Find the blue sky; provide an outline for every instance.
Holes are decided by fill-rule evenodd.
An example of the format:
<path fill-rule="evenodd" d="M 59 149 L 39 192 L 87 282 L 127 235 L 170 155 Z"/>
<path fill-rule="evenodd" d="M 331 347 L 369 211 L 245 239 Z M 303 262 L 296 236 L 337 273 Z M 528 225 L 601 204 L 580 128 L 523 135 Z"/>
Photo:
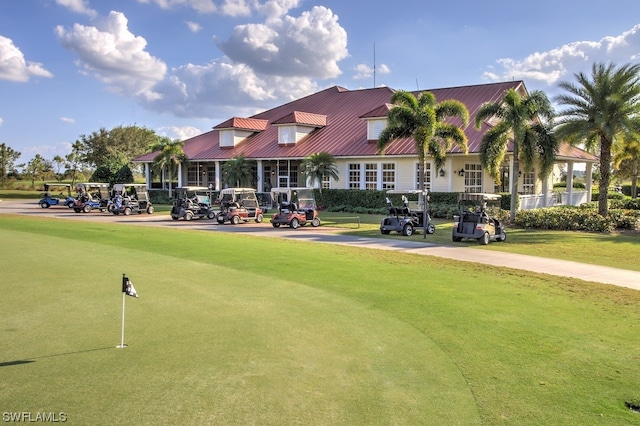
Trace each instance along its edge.
<path fill-rule="evenodd" d="M 248 116 L 336 84 L 353 90 L 382 85 L 407 90 L 461 86 L 516 79 L 523 80 L 529 90 L 543 89 L 553 98 L 559 81 L 573 81 L 576 72 L 588 72 L 594 62 L 638 63 L 640 59 L 640 3 L 636 0 L 612 0 L 595 5 L 576 0 L 523 2 L 497 0 L 445 2 L 425 0 L 118 0 L 0 0 L 0 141 L 22 153 L 18 163 L 29 161 L 37 152 L 48 159 L 69 153 L 71 144 L 85 134 L 117 126 L 140 125 L 172 138 L 184 139 L 206 131 L 233 116 Z"/>

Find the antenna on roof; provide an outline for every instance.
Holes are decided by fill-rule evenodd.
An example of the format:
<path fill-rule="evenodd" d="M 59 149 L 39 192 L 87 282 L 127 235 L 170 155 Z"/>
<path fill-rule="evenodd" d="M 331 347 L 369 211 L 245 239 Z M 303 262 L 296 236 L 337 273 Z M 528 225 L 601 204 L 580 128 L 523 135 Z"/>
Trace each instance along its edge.
<path fill-rule="evenodd" d="M 416 77 L 416 87 L 418 91 L 420 90 L 419 87 L 418 80 Z"/>
<path fill-rule="evenodd" d="M 376 58 L 375 41 L 373 44 L 373 88 L 377 87 L 376 86 Z"/>

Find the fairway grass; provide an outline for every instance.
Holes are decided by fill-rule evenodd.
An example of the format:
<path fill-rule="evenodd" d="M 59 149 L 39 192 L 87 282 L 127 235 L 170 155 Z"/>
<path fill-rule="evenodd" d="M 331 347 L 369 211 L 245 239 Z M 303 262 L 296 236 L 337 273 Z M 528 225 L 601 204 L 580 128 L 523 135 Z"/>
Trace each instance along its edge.
<path fill-rule="evenodd" d="M 0 221 L 0 257 L 4 270 L 0 303 L 0 334 L 3 347 L 0 362 L 0 405 L 3 412 L 64 412 L 70 424 L 229 424 L 233 425 L 422 424 L 638 424 L 640 416 L 625 407 L 625 401 L 638 400 L 640 292 L 617 287 L 413 255 L 228 234 L 7 216 Z M 124 272 L 133 282 L 141 299 L 126 297 L 125 340 L 129 347 L 119 350 L 122 307 L 121 278 Z"/>

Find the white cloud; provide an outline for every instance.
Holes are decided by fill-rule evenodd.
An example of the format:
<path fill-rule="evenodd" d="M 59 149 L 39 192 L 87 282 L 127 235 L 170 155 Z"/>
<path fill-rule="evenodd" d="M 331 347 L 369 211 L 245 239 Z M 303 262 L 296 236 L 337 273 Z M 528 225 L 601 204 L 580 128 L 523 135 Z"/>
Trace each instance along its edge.
<path fill-rule="evenodd" d="M 2 125 L 4 121 L 2 117 L 0 117 L 0 127 Z"/>
<path fill-rule="evenodd" d="M 65 122 L 63 123 L 68 123 L 72 124 L 76 122 L 75 119 L 67 117 L 60 117 L 60 121 Z"/>
<path fill-rule="evenodd" d="M 359 80 L 360 79 L 365 79 L 372 78 L 374 71 L 373 67 L 371 67 L 365 64 L 359 64 L 354 67 L 355 74 L 353 75 L 353 79 Z M 376 67 L 376 74 L 388 74 L 391 72 L 388 66 L 384 64 L 380 64 L 382 65 Z"/>
<path fill-rule="evenodd" d="M 257 73 L 268 75 L 291 76 L 326 79 L 339 76 L 341 72 L 337 62 L 347 57 L 347 32 L 338 24 L 338 17 L 331 10 L 321 6 L 316 6 L 310 11 L 305 11 L 297 18 L 289 16 L 269 20 L 262 24 L 249 24 L 236 26 L 232 35 L 227 41 L 218 41 L 217 45 L 233 62 L 245 64 Z"/>
<path fill-rule="evenodd" d="M 76 53 L 79 58 L 79 64 L 83 70 L 95 76 L 109 86 L 110 89 L 119 94 L 139 96 L 149 99 L 153 99 L 160 96 L 151 89 L 155 84 L 163 79 L 167 68 L 164 62 L 154 57 L 145 50 L 147 43 L 143 37 L 132 34 L 128 29 L 128 21 L 123 13 L 111 11 L 107 18 L 99 20 L 96 26 L 86 26 L 79 24 L 74 24 L 73 28 L 68 30 L 61 26 L 56 26 L 56 32 L 62 45 Z"/>
<path fill-rule="evenodd" d="M 89 17 L 93 18 L 97 16 L 97 12 L 89 7 L 86 0 L 56 0 L 56 3 L 73 11 L 77 13 L 88 15 Z"/>
<path fill-rule="evenodd" d="M 188 28 L 190 31 L 195 33 L 199 32 L 202 28 L 203 27 L 199 24 L 195 22 L 191 21 L 187 21 L 186 24 Z"/>
<path fill-rule="evenodd" d="M 157 132 L 159 136 L 164 136 L 168 137 L 173 140 L 175 139 L 184 140 L 194 137 L 203 133 L 200 129 L 192 126 L 184 126 L 180 127 L 174 126 L 160 127 Z"/>
<path fill-rule="evenodd" d="M 237 17 L 240 16 L 250 16 L 253 11 L 257 12 L 265 16 L 269 19 L 281 17 L 287 13 L 291 9 L 298 7 L 300 0 L 269 0 L 262 2 L 258 0 L 224 0 L 220 6 L 216 5 L 213 0 L 138 0 L 138 2 L 146 4 L 153 3 L 166 10 L 176 7 L 185 7 L 193 9 L 200 13 L 205 14 L 218 13 L 222 15 Z"/>
<path fill-rule="evenodd" d="M 615 37 L 607 36 L 598 41 L 584 41 L 574 42 L 546 52 L 537 52 L 521 60 L 509 58 L 502 58 L 497 61 L 500 66 L 501 71 L 488 71 L 483 74 L 485 78 L 492 81 L 520 79 L 542 83 L 548 85 L 552 85 L 566 78 L 571 75 L 582 71 L 596 62 L 614 62 L 620 64 L 638 60 L 640 56 L 640 23 L 631 29 Z"/>
<path fill-rule="evenodd" d="M 5 80 L 17 82 L 26 82 L 32 77 L 44 77 L 49 78 L 54 77 L 52 73 L 45 69 L 41 63 L 26 61 L 23 54 L 18 47 L 16 47 L 11 39 L 0 35 L 0 80 Z"/>

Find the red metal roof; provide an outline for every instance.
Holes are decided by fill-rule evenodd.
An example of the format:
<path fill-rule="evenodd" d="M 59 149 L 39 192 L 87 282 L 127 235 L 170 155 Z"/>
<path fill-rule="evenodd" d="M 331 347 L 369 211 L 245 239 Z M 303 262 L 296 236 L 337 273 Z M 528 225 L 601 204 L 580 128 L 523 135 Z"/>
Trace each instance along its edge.
<path fill-rule="evenodd" d="M 386 117 L 393 90 L 387 87 L 356 90 L 349 90 L 335 86 L 247 118 L 233 118 L 216 126 L 210 131 L 184 141 L 184 152 L 190 161 L 226 160 L 241 155 L 249 159 L 303 158 L 316 152 L 327 152 L 336 157 L 354 157 L 373 156 L 378 154 L 376 144 L 367 140 L 367 126 L 365 118 Z M 469 153 L 478 153 L 482 137 L 490 125 L 486 123 L 478 130 L 474 127 L 475 116 L 482 103 L 500 101 L 507 89 L 526 90 L 521 80 L 506 82 L 448 88 L 430 89 L 438 102 L 450 99 L 457 99 L 466 105 L 470 114 L 470 123 L 465 130 L 468 139 Z M 293 124 L 293 122 L 319 127 L 295 144 L 278 144 L 278 132 L 276 124 Z M 258 131 L 234 147 L 219 147 L 219 128 L 238 128 Z M 384 152 L 388 156 L 397 156 L 417 155 L 412 137 L 393 141 Z M 155 154 L 151 153 L 136 159 L 136 161 L 153 161 Z M 574 157 L 582 154 L 576 151 L 568 151 Z M 453 147 L 452 154 L 460 153 L 459 148 Z"/>

